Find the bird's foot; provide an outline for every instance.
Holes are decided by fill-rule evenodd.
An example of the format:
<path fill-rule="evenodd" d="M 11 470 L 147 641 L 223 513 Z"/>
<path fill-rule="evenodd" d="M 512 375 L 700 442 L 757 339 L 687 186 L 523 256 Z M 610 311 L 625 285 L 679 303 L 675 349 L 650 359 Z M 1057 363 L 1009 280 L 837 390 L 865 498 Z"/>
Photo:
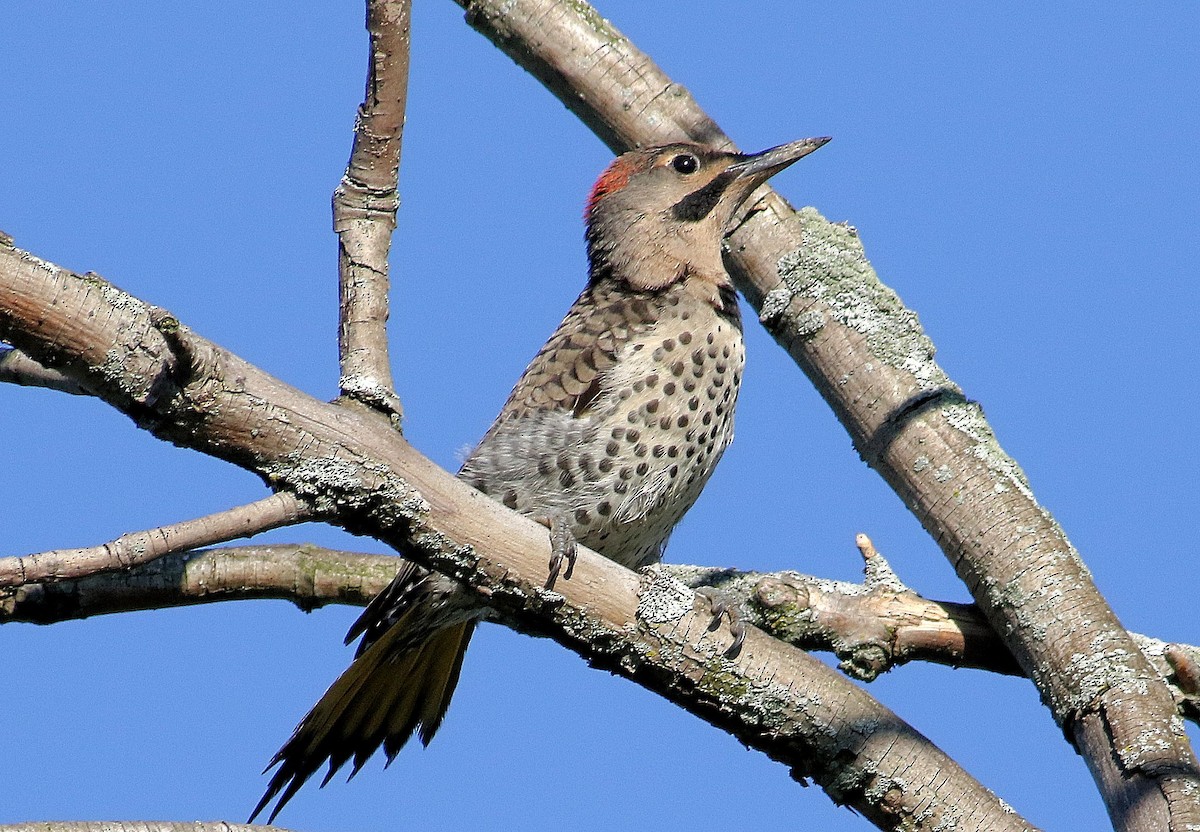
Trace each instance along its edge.
<path fill-rule="evenodd" d="M 736 603 L 732 603 L 728 595 L 720 590 L 713 587 L 700 587 L 695 592 L 709 600 L 712 618 L 708 628 L 708 632 L 715 632 L 720 626 L 723 618 L 728 621 L 730 632 L 735 641 L 723 652 L 726 658 L 735 658 L 740 652 L 746 636 L 746 626 L 742 618 L 740 609 Z"/>
<path fill-rule="evenodd" d="M 549 574 L 544 588 L 551 591 L 561 571 L 565 580 L 570 580 L 577 557 L 577 542 L 566 515 L 560 511 L 546 516 L 536 518 L 539 523 L 548 527 L 551 547 L 551 557 L 549 563 Z M 564 563 L 566 568 L 563 573 Z"/>

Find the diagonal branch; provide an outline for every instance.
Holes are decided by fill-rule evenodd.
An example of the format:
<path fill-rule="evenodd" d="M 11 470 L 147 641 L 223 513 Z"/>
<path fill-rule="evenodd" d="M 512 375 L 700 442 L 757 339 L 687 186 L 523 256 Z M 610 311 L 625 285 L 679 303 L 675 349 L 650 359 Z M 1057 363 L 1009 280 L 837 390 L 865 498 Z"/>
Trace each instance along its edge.
<path fill-rule="evenodd" d="M 1037 501 L 1019 466 L 1000 447 L 979 406 L 969 400 L 933 359 L 934 349 L 915 316 L 874 274 L 854 229 L 829 222 L 812 209 L 796 211 L 766 188 L 727 242 L 732 275 L 766 327 L 806 373 L 849 432 L 863 459 L 881 474 L 936 540 L 1075 746 L 1086 759 L 1118 830 L 1200 828 L 1200 768 L 1167 690 L 1106 603 L 1061 527 Z M 583 0 L 458 0 L 470 24 L 544 84 L 614 150 L 685 139 L 731 148 L 732 142 L 681 88 Z"/>
<path fill-rule="evenodd" d="M 339 348 L 341 366 L 340 385 L 342 393 L 390 416 L 399 428 L 403 410 L 392 381 L 387 336 L 389 277 L 388 257 L 399 205 L 398 178 L 408 84 L 411 13 L 411 0 L 367 0 L 367 27 L 370 37 L 370 55 L 365 97 L 359 108 L 351 157 L 344 175 L 333 195 L 333 221 L 339 240 L 340 323 Z"/>
<path fill-rule="evenodd" d="M 139 566 L 165 555 L 255 535 L 268 530 L 296 524 L 311 518 L 312 514 L 307 505 L 289 493 L 277 493 L 257 501 L 212 514 L 174 524 L 125 534 L 112 541 L 93 547 L 49 551 L 25 556 L 0 558 L 0 589 L 35 582 L 67 579 Z"/>
<path fill-rule="evenodd" d="M 455 578 L 501 614 L 572 649 L 593 664 L 641 684 L 788 766 L 796 780 L 816 780 L 836 802 L 854 807 L 883 829 L 934 830 L 956 822 L 967 828 L 1014 830 L 1031 827 L 912 727 L 852 683 L 807 654 L 750 627 L 736 660 L 723 656 L 733 639 L 726 630 L 710 631 L 711 607 L 687 588 L 661 571 L 640 576 L 580 546 L 572 579 L 545 591 L 550 550 L 544 528 L 484 497 L 429 461 L 373 414 L 317 401 L 191 332 L 176 319 L 91 276 L 79 276 L 13 248 L 0 246 L 0 336 L 39 360 L 86 380 L 95 393 L 158 437 L 221 458 L 259 474 L 273 486 L 309 500 L 329 521 L 381 540 L 414 561 Z"/>

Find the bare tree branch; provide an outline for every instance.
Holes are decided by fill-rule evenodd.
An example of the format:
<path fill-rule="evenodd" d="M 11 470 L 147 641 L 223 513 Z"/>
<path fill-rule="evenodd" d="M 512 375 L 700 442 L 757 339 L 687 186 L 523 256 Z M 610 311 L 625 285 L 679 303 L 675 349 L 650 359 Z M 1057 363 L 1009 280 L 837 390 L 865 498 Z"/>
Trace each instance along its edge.
<path fill-rule="evenodd" d="M 977 668 L 1008 675 L 1024 675 L 1021 669 L 975 605 L 927 600 L 903 583 L 866 535 L 858 534 L 855 542 L 864 559 L 864 582 L 860 584 L 824 579 L 791 571 L 760 573 L 696 566 L 665 566 L 673 576 L 692 587 L 711 586 L 740 605 L 744 618 L 777 638 L 804 649 L 833 652 L 841 660 L 840 669 L 859 680 L 872 681 L 883 673 L 912 661 L 925 661 L 957 667 Z"/>
<path fill-rule="evenodd" d="M 370 37 L 370 56 L 364 101 L 359 108 L 352 153 L 344 175 L 333 196 L 334 228 L 339 237 L 340 318 L 339 341 L 342 393 L 390 416 L 398 427 L 402 418 L 401 402 L 394 390 L 390 365 L 387 334 L 389 280 L 388 257 L 399 205 L 398 176 L 408 87 L 411 10 L 410 0 L 367 0 L 367 27 Z"/>
<path fill-rule="evenodd" d="M 88 395 L 88 391 L 81 387 L 78 383 L 59 372 L 47 368 L 27 356 L 19 350 L 0 347 L 0 382 L 32 387 L 37 387 L 55 390 L 73 395 Z"/>
<path fill-rule="evenodd" d="M 744 621 L 802 650 L 832 652 L 841 660 L 842 670 L 867 682 L 913 660 L 1022 676 L 1022 671 L 975 605 L 925 599 L 910 590 L 828 580 L 796 572 L 758 573 L 721 568 L 663 563 L 659 569 L 692 589 L 715 588 L 741 609 Z M 0 592 L 0 622 L 49 624 L 99 615 L 232 600 L 277 599 L 291 601 L 305 612 L 328 604 L 363 606 L 389 583 L 399 566 L 395 556 L 359 554 L 304 544 L 275 544 L 227 547 L 179 553 L 124 571 L 48 583 L 31 583 Z M 1141 649 L 1171 688 L 1182 716 L 1200 724 L 1200 693 L 1188 671 L 1200 666 L 1200 647 L 1131 634 Z M 505 624 L 520 630 L 519 622 L 505 620 Z"/>
<path fill-rule="evenodd" d="M 224 821 L 190 822 L 147 821 L 60 821 L 56 822 L 36 822 L 4 825 L 0 825 L 0 832 L 280 832 L 284 827 L 262 825 L 229 823 Z"/>
<path fill-rule="evenodd" d="M 15 622 L 49 624 L 101 615 L 236 600 L 280 599 L 290 601 L 306 612 L 332 603 L 363 606 L 392 580 L 401 562 L 394 556 L 356 554 L 307 545 L 286 544 L 237 546 L 175 553 L 126 570 L 52 582 L 30 583 L 0 591 L 0 623 Z"/>
<path fill-rule="evenodd" d="M 875 275 L 854 229 L 830 223 L 812 209 L 797 211 L 767 189 L 727 240 L 732 275 L 768 330 L 808 375 L 850 434 L 863 459 L 882 475 L 936 540 L 1042 696 L 1073 745 L 1085 756 L 1118 830 L 1200 829 L 1200 769 L 1168 691 L 1106 603 L 1061 527 L 1037 501 L 1018 464 L 1002 450 L 977 403 L 971 402 L 933 359 L 934 349 L 915 316 Z M 466 11 L 466 21 L 547 86 L 614 150 L 686 139 L 731 148 L 732 142 L 681 87 L 582 0 L 456 0 Z"/>
<path fill-rule="evenodd" d="M 1032 828 L 924 737 L 855 685 L 803 652 L 750 627 L 736 660 L 724 655 L 733 638 L 726 630 L 710 631 L 710 604 L 664 573 L 635 574 L 581 546 L 572 579 L 545 591 L 551 549 L 544 528 L 486 498 L 421 456 L 384 420 L 363 410 L 326 404 L 290 387 L 195 334 L 162 310 L 154 309 L 93 276 L 81 277 L 16 249 L 0 246 L 0 336 L 37 359 L 87 381 L 96 394 L 161 438 L 233 462 L 264 477 L 273 487 L 305 498 L 330 521 L 381 540 L 414 561 L 455 578 L 500 613 L 569 647 L 593 664 L 638 682 L 788 766 L 796 780 L 815 779 L 837 803 L 852 806 L 883 829 L 939 830 L 952 823 L 995 830 Z"/>
<path fill-rule="evenodd" d="M 312 516 L 307 506 L 290 493 L 278 493 L 254 502 L 209 515 L 152 529 L 125 534 L 114 540 L 94 547 L 58 550 L 18 557 L 0 558 L 0 589 L 35 582 L 73 578 L 132 567 L 150 562 L 164 555 L 254 535 L 269 530 L 302 522 Z"/>

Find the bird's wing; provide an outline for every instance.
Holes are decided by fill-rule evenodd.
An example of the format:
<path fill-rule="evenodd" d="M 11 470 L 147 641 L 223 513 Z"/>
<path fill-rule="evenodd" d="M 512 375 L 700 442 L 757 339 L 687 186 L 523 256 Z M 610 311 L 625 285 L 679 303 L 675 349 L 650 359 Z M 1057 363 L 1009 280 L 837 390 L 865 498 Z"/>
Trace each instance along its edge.
<path fill-rule="evenodd" d="M 496 423 L 509 419 L 519 419 L 540 411 L 566 411 L 578 416 L 586 413 L 602 389 L 604 376 L 616 365 L 619 353 L 626 344 L 649 329 L 658 318 L 650 297 L 630 296 L 628 292 L 617 293 L 601 284 L 592 284 L 579 296 L 556 331 L 534 358 L 515 386 Z"/>

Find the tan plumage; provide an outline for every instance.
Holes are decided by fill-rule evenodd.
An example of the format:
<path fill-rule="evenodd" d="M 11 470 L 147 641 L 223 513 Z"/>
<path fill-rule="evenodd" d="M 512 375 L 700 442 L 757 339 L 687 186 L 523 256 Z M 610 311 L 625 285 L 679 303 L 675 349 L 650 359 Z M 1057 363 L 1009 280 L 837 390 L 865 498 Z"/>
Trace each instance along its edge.
<path fill-rule="evenodd" d="M 530 366 L 486 436 L 459 473 L 465 481 L 518 512 L 537 517 L 563 516 L 577 541 L 633 569 L 658 559 L 667 535 L 699 494 L 732 435 L 732 415 L 744 359 L 740 320 L 734 300 L 718 308 L 690 293 L 685 279 L 653 293 L 632 293 L 611 278 L 601 278 L 581 294 L 562 324 Z"/>
<path fill-rule="evenodd" d="M 733 414 L 744 361 L 741 326 L 733 287 L 721 258 L 723 229 L 746 197 L 768 177 L 825 142 L 810 139 L 747 157 L 684 144 L 634 151 L 618 158 L 598 180 L 587 208 L 590 282 L 519 380 L 502 411 L 458 474 L 464 481 L 520 513 L 539 519 L 608 557 L 633 569 L 658 560 L 671 530 L 696 499 L 733 435 Z M 352 776 L 382 744 L 389 763 L 414 731 L 428 744 L 446 712 L 475 623 L 486 611 L 449 579 L 406 564 L 391 585 L 370 603 L 347 637 L 363 636 L 356 659 L 304 719 L 272 761 L 278 767 L 251 820 L 278 794 L 270 820 L 326 760 L 330 766 L 322 785 L 352 759 Z"/>

